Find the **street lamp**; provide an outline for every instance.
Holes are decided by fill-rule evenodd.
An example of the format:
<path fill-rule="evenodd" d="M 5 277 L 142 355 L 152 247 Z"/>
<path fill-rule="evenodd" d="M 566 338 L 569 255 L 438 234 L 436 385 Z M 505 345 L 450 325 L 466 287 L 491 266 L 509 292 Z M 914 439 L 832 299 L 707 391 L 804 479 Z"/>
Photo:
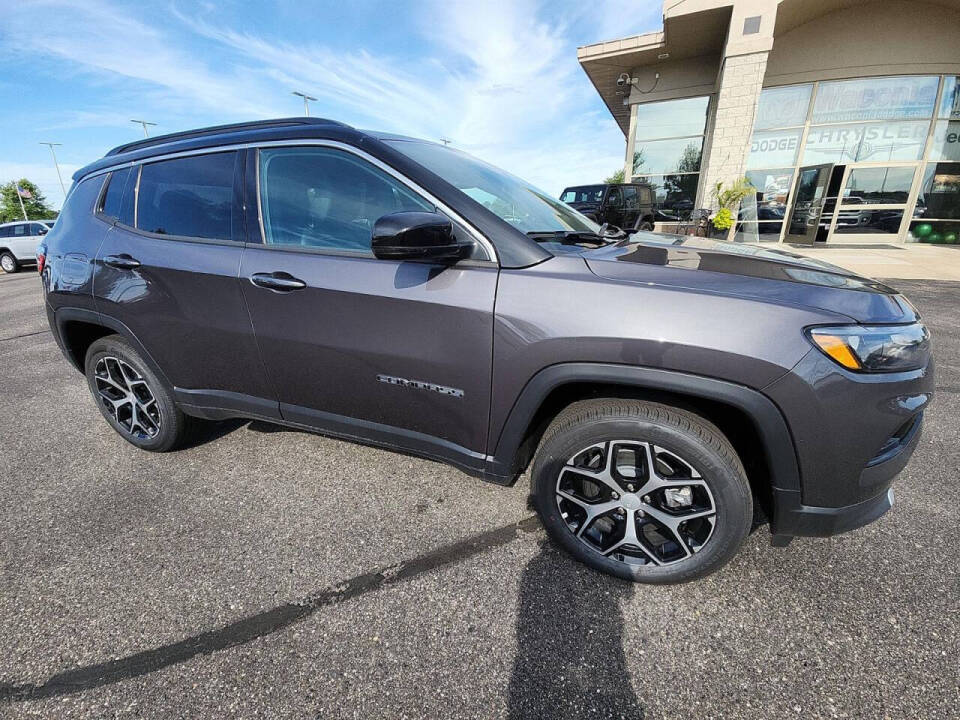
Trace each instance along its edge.
<path fill-rule="evenodd" d="M 54 146 L 61 146 L 61 143 L 47 142 L 42 142 L 38 143 L 49 147 L 58 176 L 58 177 L 64 197 L 66 199 L 66 192 L 56 155 L 55 156 Z"/>
<path fill-rule="evenodd" d="M 150 136 L 148 134 L 147 126 L 156 126 L 156 123 L 137 119 L 130 119 L 131 122 L 140 124 L 143 128 L 145 138 Z"/>
<path fill-rule="evenodd" d="M 302 98 L 303 98 L 304 108 L 304 116 L 310 117 L 308 101 L 317 101 L 317 97 L 310 96 L 298 91 L 294 91 L 291 93 Z"/>

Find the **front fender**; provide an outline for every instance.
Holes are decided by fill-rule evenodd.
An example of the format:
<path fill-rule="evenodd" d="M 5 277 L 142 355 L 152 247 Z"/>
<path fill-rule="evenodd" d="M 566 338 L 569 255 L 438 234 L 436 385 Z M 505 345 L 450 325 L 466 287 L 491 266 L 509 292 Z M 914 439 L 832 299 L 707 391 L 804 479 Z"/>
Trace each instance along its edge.
<path fill-rule="evenodd" d="M 665 391 L 697 399 L 709 400 L 734 407 L 750 418 L 764 447 L 771 484 L 785 490 L 800 491 L 800 479 L 796 453 L 786 421 L 774 403 L 758 391 L 736 384 L 716 379 L 667 370 L 616 364 L 594 363 L 560 363 L 541 370 L 526 384 L 498 433 L 491 433 L 497 440 L 490 462 L 491 474 L 512 483 L 522 470 L 521 448 L 537 411 L 552 392 L 567 384 L 591 384 L 620 386 L 657 391 Z"/>

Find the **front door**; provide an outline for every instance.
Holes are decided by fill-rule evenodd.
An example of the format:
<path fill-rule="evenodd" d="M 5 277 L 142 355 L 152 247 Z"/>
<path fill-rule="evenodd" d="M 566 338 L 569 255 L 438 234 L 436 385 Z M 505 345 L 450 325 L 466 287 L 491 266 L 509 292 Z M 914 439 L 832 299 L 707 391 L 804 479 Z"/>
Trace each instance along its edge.
<path fill-rule="evenodd" d="M 816 241 L 833 168 L 833 164 L 800 167 L 795 194 L 784 238 L 785 242 L 811 245 Z"/>
<path fill-rule="evenodd" d="M 623 228 L 624 226 L 624 203 L 623 192 L 620 186 L 612 186 L 608 190 L 604 205 L 604 210 L 603 222 Z"/>
<path fill-rule="evenodd" d="M 486 445 L 492 355 L 493 307 L 498 271 L 494 262 L 473 259 L 452 265 L 382 260 L 373 257 L 370 246 L 372 225 L 382 215 L 405 210 L 433 211 L 436 206 L 366 155 L 331 146 L 261 148 L 257 154 L 262 244 L 247 246 L 240 271 L 241 284 L 270 380 L 279 396 L 283 419 L 336 434 L 450 459 L 480 462 Z"/>

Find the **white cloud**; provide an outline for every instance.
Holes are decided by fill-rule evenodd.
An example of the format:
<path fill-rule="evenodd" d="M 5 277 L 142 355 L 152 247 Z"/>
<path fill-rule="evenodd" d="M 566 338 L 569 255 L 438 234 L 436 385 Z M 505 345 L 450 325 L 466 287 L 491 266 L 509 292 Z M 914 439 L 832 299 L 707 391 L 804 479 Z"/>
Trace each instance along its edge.
<path fill-rule="evenodd" d="M 164 129 L 177 129 L 215 122 L 285 115 L 293 105 L 289 90 L 300 89 L 317 96 L 320 113 L 357 125 L 433 139 L 448 136 L 454 144 L 537 184 L 555 195 L 566 185 L 597 181 L 623 163 L 623 135 L 601 105 L 576 60 L 575 45 L 591 42 L 610 29 L 610 17 L 648 13 L 623 0 L 608 8 L 560 13 L 554 5 L 524 0 L 491 3 L 437 2 L 412 8 L 420 13 L 421 57 L 402 59 L 381 48 L 341 52 L 320 44 L 283 42 L 171 10 L 175 25 L 154 26 L 104 0 L 87 0 L 82 4 L 56 0 L 15 5 L 0 20 L 0 27 L 26 42 L 20 51 L 55 59 L 58 65 L 83 74 L 104 86 L 96 108 L 77 108 L 50 122 L 49 127 L 79 127 L 85 122 L 103 127 L 126 127 L 129 117 L 163 118 Z M 184 39 L 184 33 L 210 48 L 200 58 Z M 112 114 L 104 98 L 123 96 L 123 107 Z M 42 24 L 43 34 L 29 31 Z"/>

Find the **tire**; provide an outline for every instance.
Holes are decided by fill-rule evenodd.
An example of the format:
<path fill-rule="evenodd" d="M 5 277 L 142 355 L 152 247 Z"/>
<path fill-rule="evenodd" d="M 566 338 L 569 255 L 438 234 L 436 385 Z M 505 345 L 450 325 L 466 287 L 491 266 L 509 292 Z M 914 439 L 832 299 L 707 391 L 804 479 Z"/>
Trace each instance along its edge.
<path fill-rule="evenodd" d="M 97 340 L 90 345 L 85 358 L 85 372 L 91 393 L 104 418 L 119 435 L 140 449 L 155 452 L 166 452 L 179 446 L 188 436 L 189 420 L 176 405 L 169 387 L 153 371 L 129 342 L 119 335 L 110 335 Z"/>
<path fill-rule="evenodd" d="M 578 560 L 599 571 L 635 582 L 663 584 L 688 582 L 718 570 L 734 556 L 750 530 L 753 516 L 753 498 L 744 468 L 733 447 L 717 427 L 696 414 L 665 405 L 641 401 L 605 399 L 576 402 L 557 416 L 544 434 L 535 459 L 531 478 L 534 504 L 550 537 Z M 634 523 L 633 537 L 628 537 L 631 519 Z M 656 472 L 650 473 L 651 459 Z"/>
<path fill-rule="evenodd" d="M 640 220 L 637 224 L 635 228 L 637 231 L 650 232 L 654 231 L 654 225 L 647 220 Z"/>
<path fill-rule="evenodd" d="M 14 255 L 8 251 L 3 251 L 0 255 L 0 267 L 5 273 L 10 274 L 18 272 L 20 268 L 19 263 Z"/>

